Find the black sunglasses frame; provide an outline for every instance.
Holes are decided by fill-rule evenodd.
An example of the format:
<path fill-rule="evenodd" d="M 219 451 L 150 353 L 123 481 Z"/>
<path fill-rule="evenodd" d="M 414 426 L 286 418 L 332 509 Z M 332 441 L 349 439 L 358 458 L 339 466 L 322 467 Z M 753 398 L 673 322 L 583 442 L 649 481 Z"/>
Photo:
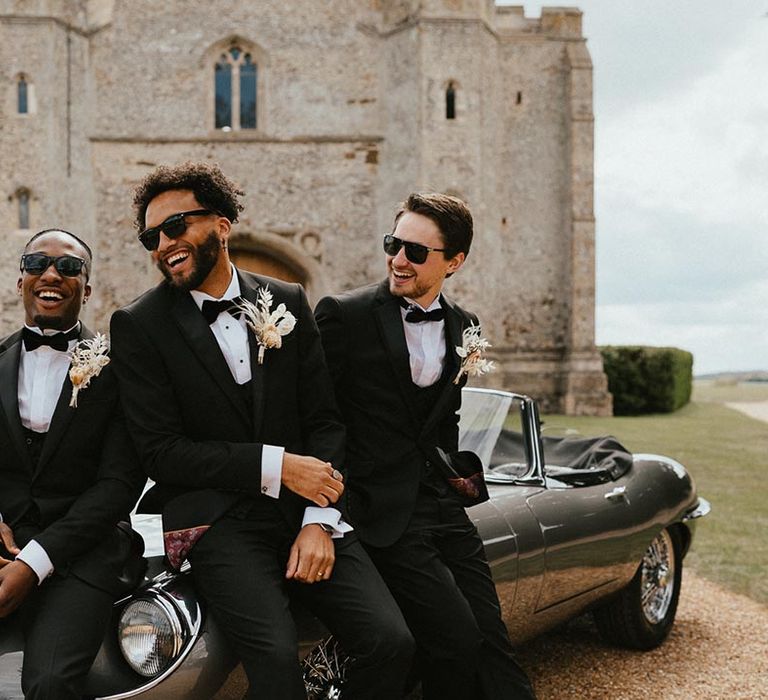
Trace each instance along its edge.
<path fill-rule="evenodd" d="M 445 252 L 446 249 L 428 247 L 422 244 L 413 242 L 405 241 L 391 234 L 385 234 L 383 241 L 384 250 L 387 255 L 394 256 L 398 253 L 401 248 L 405 248 L 405 255 L 408 261 L 414 264 L 424 264 L 430 252 Z"/>
<path fill-rule="evenodd" d="M 35 276 L 41 275 L 53 264 L 57 272 L 61 275 L 67 277 L 77 277 L 85 268 L 87 272 L 87 264 L 85 260 L 79 257 L 70 255 L 54 256 L 49 256 L 43 253 L 30 253 L 21 255 L 20 266 L 20 271 Z M 35 265 L 35 261 L 40 261 L 40 265 Z M 71 266 L 73 260 L 75 264 Z M 31 262 L 32 268 L 29 267 Z"/>
<path fill-rule="evenodd" d="M 157 226 L 148 228 L 138 234 L 138 239 L 148 251 L 154 251 L 159 247 L 160 231 L 164 232 L 167 237 L 173 239 L 177 238 L 184 234 L 187 228 L 186 216 L 200 216 L 214 214 L 219 215 L 215 211 L 208 209 L 197 209 L 184 212 L 180 212 L 167 217 L 162 223 Z"/>

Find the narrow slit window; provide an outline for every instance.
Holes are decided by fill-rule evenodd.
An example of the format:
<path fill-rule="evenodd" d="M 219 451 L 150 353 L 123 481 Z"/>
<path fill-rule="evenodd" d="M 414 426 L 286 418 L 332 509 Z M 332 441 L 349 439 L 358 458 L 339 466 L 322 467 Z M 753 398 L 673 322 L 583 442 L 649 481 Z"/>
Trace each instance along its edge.
<path fill-rule="evenodd" d="M 26 190 L 21 190 L 17 193 L 18 209 L 18 213 L 19 229 L 30 229 L 29 202 L 29 192 Z"/>
<path fill-rule="evenodd" d="M 20 76 L 17 85 L 18 109 L 18 114 L 27 114 L 29 110 L 28 97 L 28 84 L 26 79 L 24 76 Z"/>
<path fill-rule="evenodd" d="M 232 128 L 232 65 L 226 60 L 226 56 L 222 55 L 221 60 L 215 65 L 215 129 Z"/>
<path fill-rule="evenodd" d="M 246 54 L 243 62 L 240 67 L 240 127 L 243 129 L 255 129 L 257 125 L 256 105 L 257 101 L 257 66 L 253 62 L 250 54 Z"/>
<path fill-rule="evenodd" d="M 446 111 L 446 119 L 452 120 L 456 118 L 456 90 L 453 82 L 448 84 L 445 95 Z"/>

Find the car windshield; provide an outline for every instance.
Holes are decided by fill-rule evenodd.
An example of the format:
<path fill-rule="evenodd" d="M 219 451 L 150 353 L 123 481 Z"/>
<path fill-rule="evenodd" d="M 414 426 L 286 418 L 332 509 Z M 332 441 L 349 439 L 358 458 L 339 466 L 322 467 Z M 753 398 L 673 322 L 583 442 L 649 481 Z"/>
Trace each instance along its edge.
<path fill-rule="evenodd" d="M 462 393 L 462 402 L 459 425 L 460 437 L 459 449 L 473 451 L 479 456 L 484 466 L 488 471 L 501 432 L 508 420 L 515 420 L 519 415 L 517 407 L 511 412 L 514 400 L 510 394 L 498 391 L 477 389 L 464 389 Z"/>

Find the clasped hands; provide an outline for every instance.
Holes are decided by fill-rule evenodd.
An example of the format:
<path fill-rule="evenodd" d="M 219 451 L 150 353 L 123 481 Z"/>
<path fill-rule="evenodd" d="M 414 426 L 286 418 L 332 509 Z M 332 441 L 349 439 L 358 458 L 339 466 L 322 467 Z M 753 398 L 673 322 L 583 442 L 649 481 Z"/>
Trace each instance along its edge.
<path fill-rule="evenodd" d="M 287 488 L 322 507 L 326 507 L 337 502 L 344 490 L 343 475 L 330 464 L 314 457 L 291 454 L 286 452 L 283 457 L 282 474 L 282 482 Z M 286 578 L 309 584 L 330 579 L 335 560 L 335 551 L 331 535 L 316 524 L 308 524 L 302 528 L 291 548 L 286 571 Z"/>
<path fill-rule="evenodd" d="M 11 560 L 0 556 L 0 618 L 6 617 L 19 606 L 34 587 L 37 581 L 37 576 L 29 566 L 20 560 Z M 0 539 L 6 552 L 14 556 L 18 555 L 20 551 L 15 542 L 12 529 L 5 523 L 0 522 Z"/>

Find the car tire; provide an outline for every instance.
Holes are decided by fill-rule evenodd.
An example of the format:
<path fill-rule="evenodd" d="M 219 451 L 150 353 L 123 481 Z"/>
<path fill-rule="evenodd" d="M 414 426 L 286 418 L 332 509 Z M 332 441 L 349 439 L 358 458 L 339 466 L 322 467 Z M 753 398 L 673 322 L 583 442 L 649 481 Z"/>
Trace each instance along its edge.
<path fill-rule="evenodd" d="M 668 635 L 675 619 L 681 585 L 683 564 L 681 538 L 677 527 L 663 529 L 650 544 L 631 582 L 609 602 L 592 612 L 600 634 L 607 641 L 620 646 L 642 650 L 652 649 L 660 645 Z"/>

